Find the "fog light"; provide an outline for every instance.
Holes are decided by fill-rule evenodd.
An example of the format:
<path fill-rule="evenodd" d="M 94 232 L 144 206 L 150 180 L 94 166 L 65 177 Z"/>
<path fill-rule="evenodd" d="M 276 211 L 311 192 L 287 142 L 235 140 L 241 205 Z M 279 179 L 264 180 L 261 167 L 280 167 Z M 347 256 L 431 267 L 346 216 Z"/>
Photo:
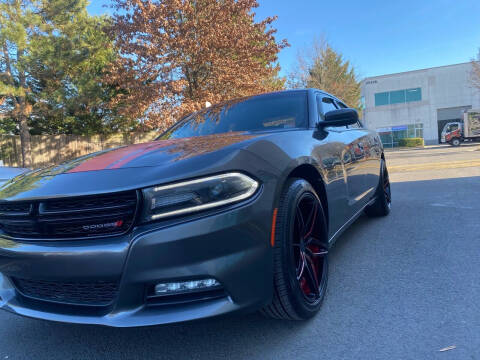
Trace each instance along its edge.
<path fill-rule="evenodd" d="M 210 288 L 219 287 L 220 283 L 216 280 L 212 278 L 208 279 L 197 280 L 182 282 L 160 283 L 156 285 L 154 290 L 156 295 L 162 295 L 180 293 L 198 290 L 208 289 Z"/>

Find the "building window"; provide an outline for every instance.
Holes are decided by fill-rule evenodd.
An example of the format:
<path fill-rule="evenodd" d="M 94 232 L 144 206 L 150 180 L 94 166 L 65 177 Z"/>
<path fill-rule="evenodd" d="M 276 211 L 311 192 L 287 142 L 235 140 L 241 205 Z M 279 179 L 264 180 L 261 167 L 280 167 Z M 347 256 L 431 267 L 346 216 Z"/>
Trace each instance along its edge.
<path fill-rule="evenodd" d="M 414 124 L 408 125 L 408 138 L 412 138 L 415 137 L 419 138 L 423 138 L 423 124 L 421 123 L 418 123 Z"/>
<path fill-rule="evenodd" d="M 379 128 L 376 130 L 380 137 L 384 147 L 395 147 L 399 146 L 399 140 L 403 138 L 409 138 L 418 137 L 423 138 L 423 123 L 416 123 L 416 124 L 396 126 L 381 128 Z"/>
<path fill-rule="evenodd" d="M 379 106 L 393 104 L 398 104 L 418 101 L 422 100 L 421 88 L 412 88 L 414 89 L 409 89 L 378 93 L 375 94 L 375 106 Z"/>
<path fill-rule="evenodd" d="M 383 92 L 385 93 L 376 93 L 375 96 L 375 106 L 388 105 L 389 103 L 389 93 L 387 92 Z"/>
<path fill-rule="evenodd" d="M 422 95 L 421 88 L 416 88 L 414 89 L 407 89 L 406 92 L 406 102 L 422 101 Z"/>
<path fill-rule="evenodd" d="M 406 103 L 405 102 L 405 90 L 400 90 L 398 91 L 394 91 L 390 92 L 390 104 Z"/>
<path fill-rule="evenodd" d="M 415 126 L 415 137 L 422 138 L 424 138 L 423 131 L 423 124 L 419 123 L 416 123 Z"/>

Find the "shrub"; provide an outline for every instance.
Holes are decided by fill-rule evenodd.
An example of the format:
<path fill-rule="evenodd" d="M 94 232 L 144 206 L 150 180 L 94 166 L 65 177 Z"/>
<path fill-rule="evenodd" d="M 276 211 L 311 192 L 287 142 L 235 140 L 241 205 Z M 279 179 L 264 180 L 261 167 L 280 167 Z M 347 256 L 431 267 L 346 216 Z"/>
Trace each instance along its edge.
<path fill-rule="evenodd" d="M 399 140 L 399 146 L 406 147 L 424 147 L 424 139 L 422 138 L 404 138 Z"/>

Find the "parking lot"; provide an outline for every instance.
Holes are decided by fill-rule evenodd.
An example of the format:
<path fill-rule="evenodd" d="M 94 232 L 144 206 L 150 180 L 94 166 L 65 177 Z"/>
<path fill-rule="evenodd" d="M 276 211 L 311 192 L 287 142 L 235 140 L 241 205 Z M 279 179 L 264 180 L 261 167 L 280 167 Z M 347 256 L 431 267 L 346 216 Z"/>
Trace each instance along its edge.
<path fill-rule="evenodd" d="M 0 313 L 0 359 L 85 359 L 90 358 L 133 359 L 157 358 L 172 359 L 208 359 L 217 358 L 242 359 L 480 359 L 480 146 L 467 145 L 456 148 L 448 146 L 436 146 L 421 150 L 388 151 L 386 155 L 392 181 L 393 207 L 390 217 L 378 219 L 360 218 L 337 242 L 331 253 L 329 288 L 321 312 L 312 320 L 304 323 L 269 320 L 257 314 L 235 315 L 189 323 L 147 328 L 121 329 L 61 324 L 21 318 L 4 312 Z"/>

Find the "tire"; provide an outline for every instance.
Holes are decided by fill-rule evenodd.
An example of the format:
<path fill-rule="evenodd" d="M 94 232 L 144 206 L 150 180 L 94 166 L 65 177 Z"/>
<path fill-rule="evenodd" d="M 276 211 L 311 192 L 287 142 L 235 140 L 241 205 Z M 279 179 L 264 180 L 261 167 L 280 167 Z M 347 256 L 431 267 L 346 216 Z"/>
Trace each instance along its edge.
<path fill-rule="evenodd" d="M 461 142 L 461 139 L 459 138 L 453 138 L 451 141 L 451 145 L 455 147 L 460 146 Z"/>
<path fill-rule="evenodd" d="M 365 213 L 370 217 L 377 217 L 386 216 L 390 213 L 391 209 L 391 191 L 389 177 L 387 168 L 386 163 L 384 159 L 381 160 L 380 176 L 379 183 L 376 190 L 376 199 L 374 203 L 365 209 Z"/>
<path fill-rule="evenodd" d="M 307 181 L 297 178 L 292 178 L 286 183 L 285 188 L 281 196 L 275 225 L 274 264 L 274 290 L 272 302 L 261 311 L 264 315 L 278 319 L 297 320 L 305 320 L 311 318 L 319 311 L 326 292 L 328 277 L 328 236 L 326 219 L 322 204 L 314 189 Z"/>

